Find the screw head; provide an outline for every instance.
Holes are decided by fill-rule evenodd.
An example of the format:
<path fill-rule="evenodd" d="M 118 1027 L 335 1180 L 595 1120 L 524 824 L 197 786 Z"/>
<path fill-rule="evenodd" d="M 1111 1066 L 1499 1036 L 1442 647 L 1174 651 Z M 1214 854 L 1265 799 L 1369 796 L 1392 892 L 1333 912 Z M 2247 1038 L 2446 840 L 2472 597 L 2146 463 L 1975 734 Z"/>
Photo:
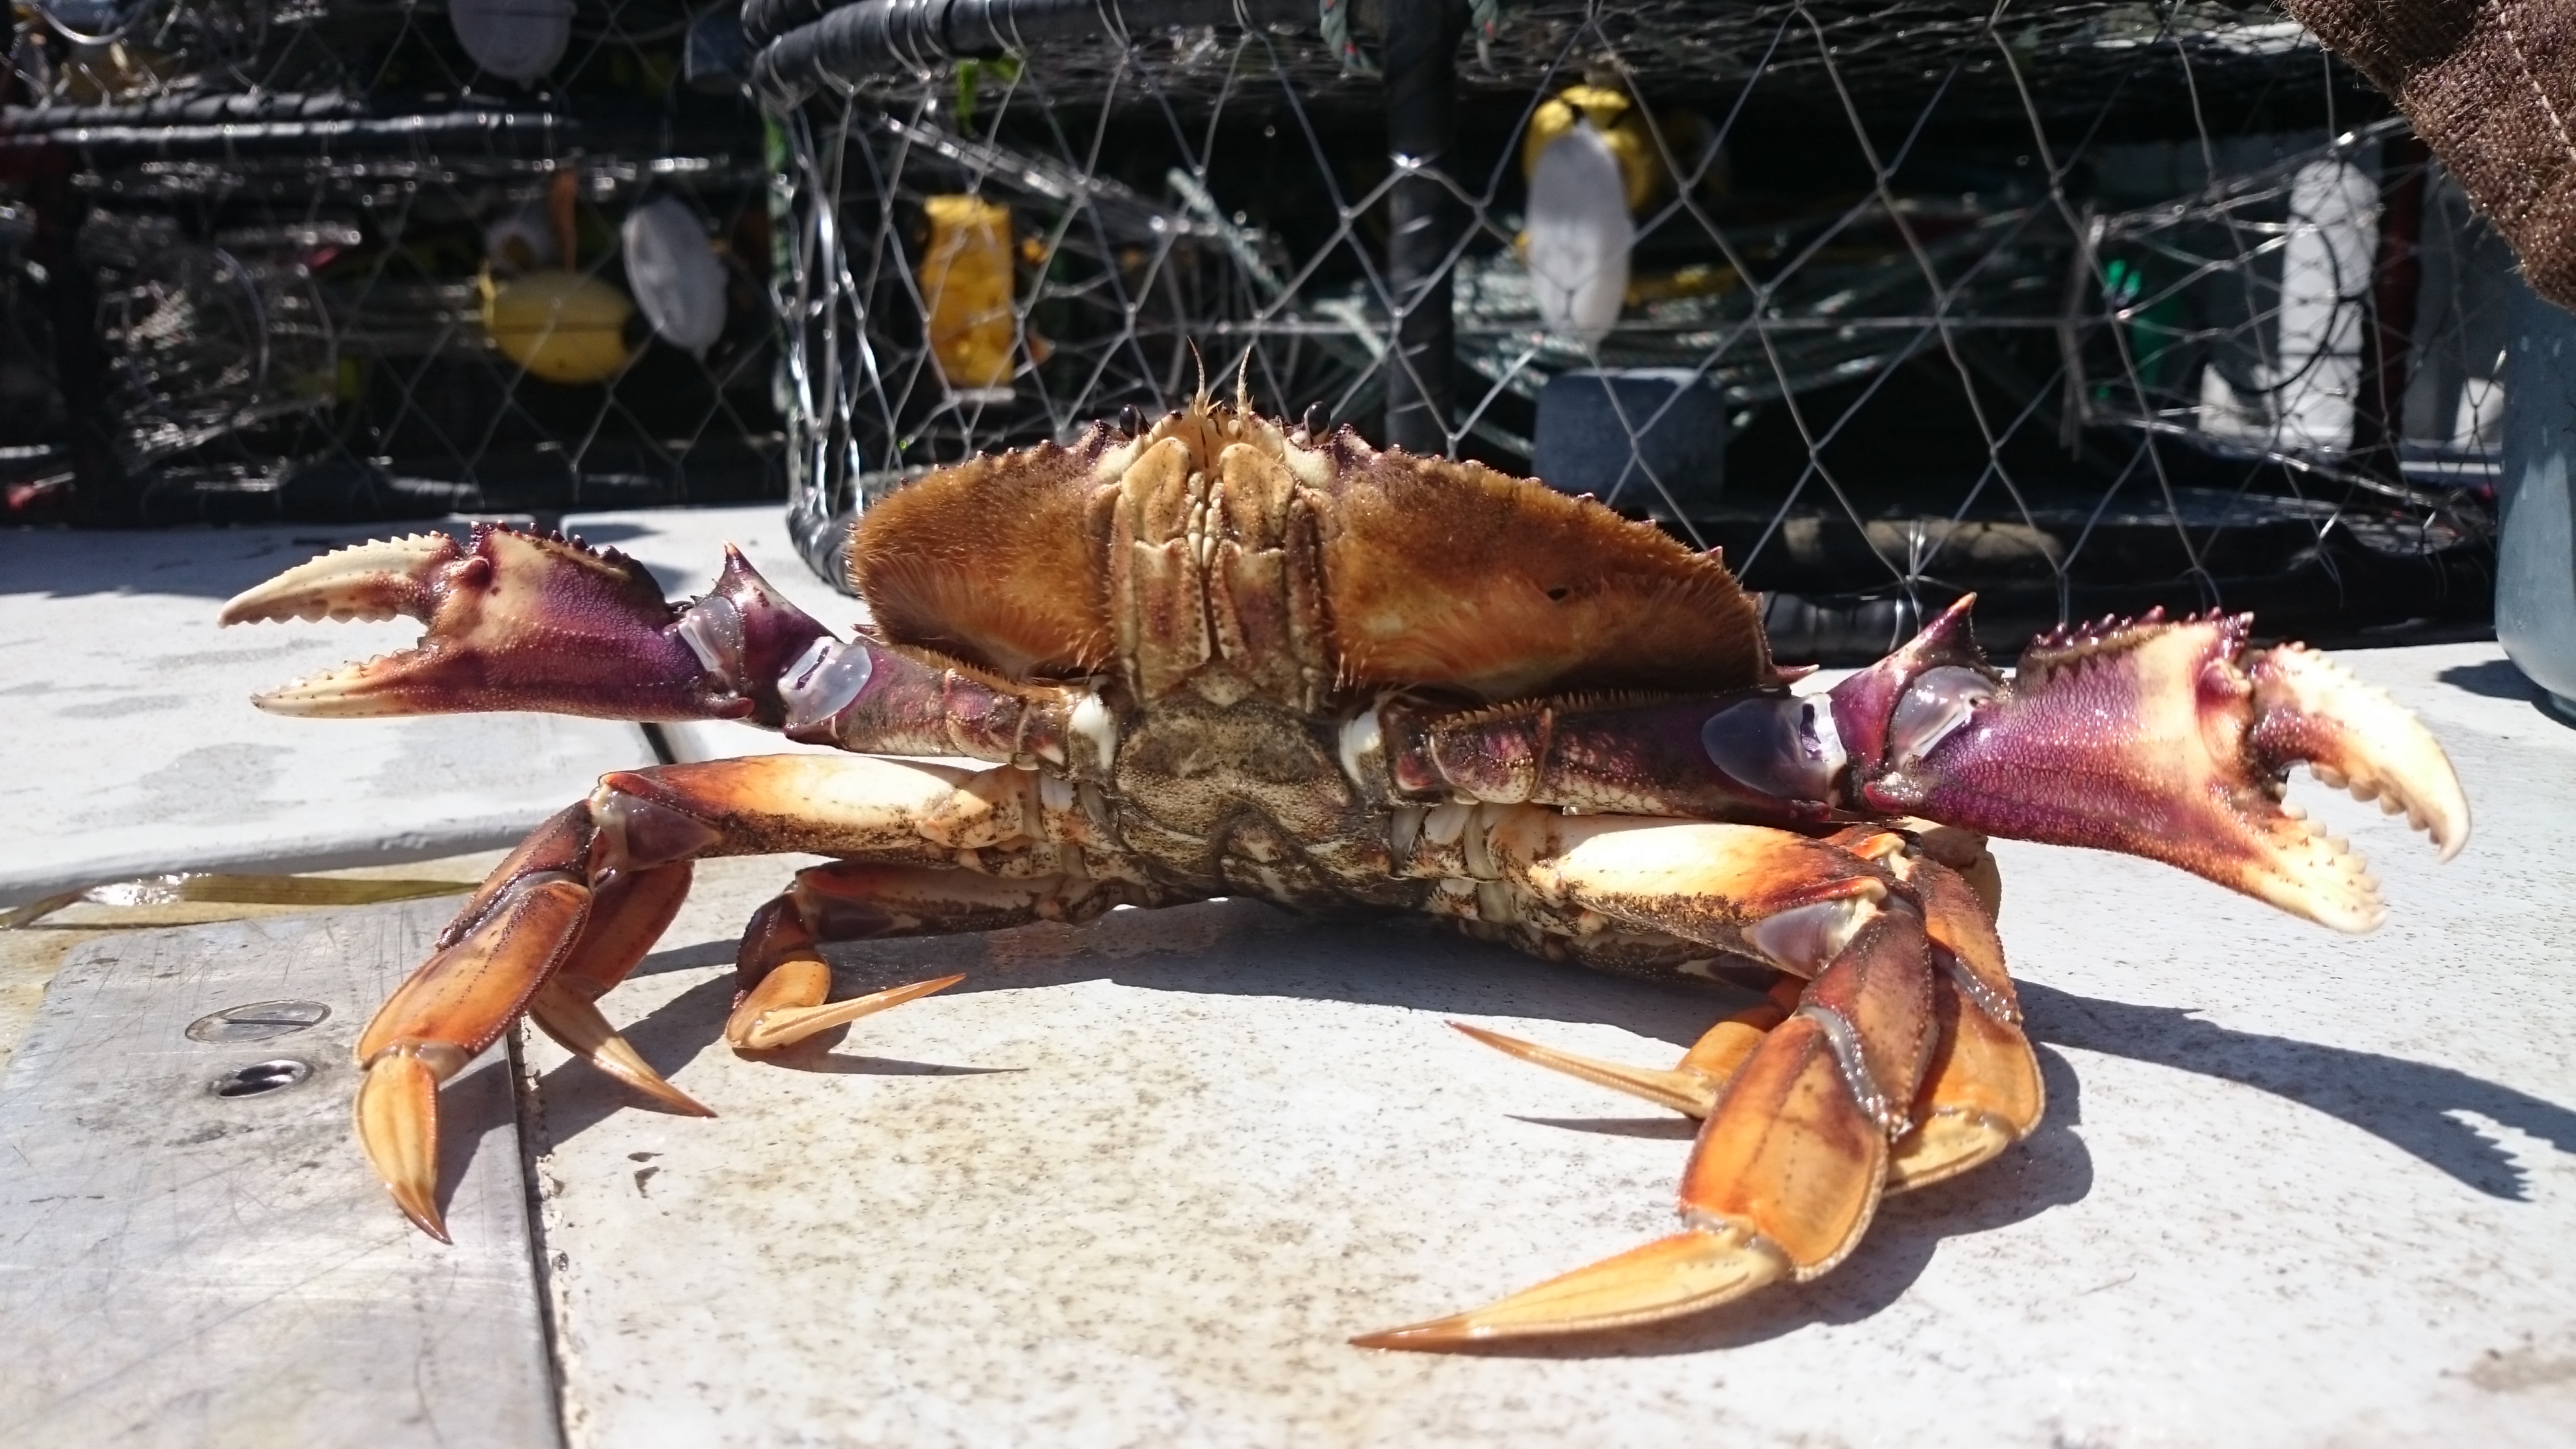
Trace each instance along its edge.
<path fill-rule="evenodd" d="M 219 1098 L 237 1098 L 267 1094 L 295 1086 L 310 1078 L 313 1070 L 311 1064 L 295 1058 L 276 1058 L 239 1067 L 216 1078 L 209 1085 L 209 1091 Z"/>
<path fill-rule="evenodd" d="M 329 1018 L 332 1009 L 326 1004 L 308 1000 L 269 1000 L 230 1007 L 199 1018 L 184 1029 L 188 1039 L 208 1043 L 231 1043 L 261 1041 L 306 1030 Z"/>

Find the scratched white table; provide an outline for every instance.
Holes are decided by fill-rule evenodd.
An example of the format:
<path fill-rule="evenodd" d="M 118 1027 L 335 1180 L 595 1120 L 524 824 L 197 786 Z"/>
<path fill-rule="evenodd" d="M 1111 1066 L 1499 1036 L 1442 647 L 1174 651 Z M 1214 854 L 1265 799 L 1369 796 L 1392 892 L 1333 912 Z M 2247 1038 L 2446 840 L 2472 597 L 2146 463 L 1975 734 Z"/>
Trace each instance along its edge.
<path fill-rule="evenodd" d="M 0 1441 L 537 1444 L 557 1429 L 575 1445 L 1601 1442 L 2099 1444 L 2565 1444 L 2576 1428 L 2576 1065 L 2569 1056 L 2572 854 L 2552 846 L 2576 811 L 2576 734 L 2542 713 L 2490 644 L 2344 655 L 2423 714 L 2459 761 L 2478 815 L 2476 840 L 2452 866 L 2340 795 L 2293 786 L 2374 860 L 2393 909 L 2381 933 L 2341 939 L 2166 870 L 2093 855 L 2005 847 L 2005 930 L 2054 1095 L 2047 1127 L 1986 1172 L 1889 1204 L 1865 1247 L 1835 1275 L 1694 1321 L 1583 1342 L 1442 1358 L 1357 1351 L 1344 1336 L 1465 1306 L 1666 1231 L 1684 1125 L 1474 1046 L 1439 1023 L 1462 1018 L 1601 1055 L 1661 1061 L 1724 1005 L 1710 996 L 1553 968 L 1412 925 L 1304 923 L 1245 901 L 836 953 L 849 991 L 961 969 L 968 983 L 765 1065 L 715 1046 L 738 925 L 794 862 L 720 862 L 634 981 L 606 1003 L 646 1055 L 723 1115 L 711 1122 L 658 1115 L 543 1042 L 520 1043 L 515 1115 L 506 1054 L 472 1069 L 452 1110 L 453 1249 L 407 1236 L 345 1141 L 345 1034 L 444 912 L 437 903 L 131 937 L 75 955 L 0 1085 Z M 330 1024 L 256 1043 L 190 1043 L 177 1030 L 217 1006 L 272 997 L 330 998 Z M 254 1098 L 206 1099 L 207 1080 L 270 1056 L 313 1059 L 312 1082 Z M 619 541 L 656 565 L 696 544 L 658 532 Z"/>

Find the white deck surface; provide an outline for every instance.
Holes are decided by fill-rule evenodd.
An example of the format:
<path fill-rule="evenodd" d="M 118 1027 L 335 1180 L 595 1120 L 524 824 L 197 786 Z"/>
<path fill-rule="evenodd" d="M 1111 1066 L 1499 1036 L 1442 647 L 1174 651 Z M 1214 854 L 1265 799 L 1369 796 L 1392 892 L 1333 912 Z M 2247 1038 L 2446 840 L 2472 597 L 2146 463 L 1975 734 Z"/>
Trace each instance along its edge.
<path fill-rule="evenodd" d="M 2005 847 L 2004 930 L 2054 1096 L 2044 1130 L 1984 1173 L 1889 1204 L 1865 1246 L 1836 1274 L 1684 1324 L 1534 1349 L 1445 1357 L 1361 1352 L 1344 1336 L 1465 1307 L 1665 1232 L 1687 1129 L 1638 1105 L 1502 1058 L 1439 1025 L 1454 1016 L 1593 1053 L 1661 1064 L 1727 1006 L 1724 999 L 1549 967 L 1412 924 L 1303 923 L 1248 902 L 1116 914 L 1099 925 L 842 949 L 847 990 L 964 970 L 967 984 L 763 1064 L 716 1046 L 738 925 L 792 863 L 722 861 L 636 979 L 604 1003 L 647 1056 L 724 1115 L 711 1122 L 660 1115 L 538 1040 L 530 1115 L 566 1430 L 574 1445 L 1596 1443 L 2104 1445 L 2563 1444 L 2576 1435 L 2576 857 L 2558 844 L 2576 813 L 2576 732 L 2543 714 L 2491 644 L 2341 655 L 2421 712 L 2458 761 L 2478 817 L 2474 842 L 2451 866 L 2370 810 L 2302 782 L 2292 789 L 2372 857 L 2392 908 L 2379 934 L 2343 939 L 2162 868 L 2084 853 Z M 23 550 L 96 536 L 0 534 L 7 682 L 0 720 L 0 797 L 13 814 L 0 882 L 41 875 L 27 861 L 112 859 L 135 842 L 204 841 L 208 857 L 250 859 L 274 840 L 323 854 L 412 839 L 478 801 L 531 821 L 576 795 L 624 742 L 565 747 L 541 778 L 503 777 L 513 752 L 480 736 L 442 776 L 422 725 L 536 729 L 527 719 L 348 724 L 223 715 L 209 653 L 279 650 L 221 660 L 243 689 L 386 645 L 343 625 L 196 637 L 178 631 L 301 547 L 236 561 L 234 576 L 156 592 L 27 582 Z M 742 525 L 712 514 L 581 529 L 695 589 L 714 571 L 713 538 L 732 532 L 782 587 L 814 588 Z M 263 819 L 315 819 L 356 785 L 369 813 L 319 845 Z M 255 546 L 246 532 L 118 537 L 125 559 L 177 538 Z M 187 761 L 194 814 L 139 778 Z M 213 744 L 248 750 L 265 774 L 189 755 Z M 181 702 L 140 714 L 115 703 L 160 692 Z"/>

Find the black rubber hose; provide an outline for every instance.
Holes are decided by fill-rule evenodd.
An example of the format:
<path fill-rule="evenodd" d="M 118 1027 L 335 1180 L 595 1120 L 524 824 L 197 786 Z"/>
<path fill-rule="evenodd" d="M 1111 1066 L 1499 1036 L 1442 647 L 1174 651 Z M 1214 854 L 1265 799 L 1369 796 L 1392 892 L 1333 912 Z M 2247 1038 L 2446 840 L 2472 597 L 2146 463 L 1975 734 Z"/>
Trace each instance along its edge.
<path fill-rule="evenodd" d="M 1420 456 L 1443 456 L 1448 451 L 1454 333 L 1449 259 L 1461 226 L 1460 209 L 1441 175 L 1452 162 L 1456 139 L 1455 56 L 1467 22 L 1465 0 L 1387 0 L 1382 64 L 1386 85 L 1387 142 L 1392 164 L 1413 173 L 1400 176 L 1391 193 L 1386 281 L 1397 316 L 1395 353 L 1387 359 L 1385 435 L 1389 444 Z"/>

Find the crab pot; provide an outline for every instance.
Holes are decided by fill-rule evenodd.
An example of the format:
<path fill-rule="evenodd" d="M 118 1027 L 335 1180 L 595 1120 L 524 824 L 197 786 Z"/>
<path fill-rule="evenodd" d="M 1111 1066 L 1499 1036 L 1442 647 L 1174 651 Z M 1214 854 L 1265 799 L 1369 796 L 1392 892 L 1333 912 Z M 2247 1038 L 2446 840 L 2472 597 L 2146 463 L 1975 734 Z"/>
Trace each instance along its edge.
<path fill-rule="evenodd" d="M 1968 590 L 1995 650 L 2071 616 L 2227 606 L 2318 640 L 2478 625 L 2491 589 L 2499 246 L 2378 95 L 2262 5 L 2202 6 L 2149 37 L 2128 7 L 2070 2 L 2017 11 L 2006 61 L 1986 7 L 1963 3 L 1751 7 L 1690 0 L 1510 5 L 1164 0 L 1107 11 L 1068 0 L 965 0 L 946 6 L 751 0 L 755 82 L 783 137 L 791 521 L 827 576 L 848 516 L 927 469 L 1244 389 L 1265 412 L 1592 492 L 1730 560 L 1804 658 L 1865 659 Z M 1622 422 L 1627 392 L 1690 377 L 1642 429 Z"/>
<path fill-rule="evenodd" d="M 748 47 L 677 0 L 555 0 L 406 11 L 338 6 L 279 9 L 224 0 L 98 0 L 77 40 L 60 7 L 18 10 L 0 130 L 0 205 L 26 211 L 34 238 L 0 294 L 0 376 L 31 399 L 4 407 L 11 516 L 68 515 L 104 522 L 412 516 L 462 509 L 528 512 L 776 497 L 784 488 L 763 121 L 741 88 Z"/>

